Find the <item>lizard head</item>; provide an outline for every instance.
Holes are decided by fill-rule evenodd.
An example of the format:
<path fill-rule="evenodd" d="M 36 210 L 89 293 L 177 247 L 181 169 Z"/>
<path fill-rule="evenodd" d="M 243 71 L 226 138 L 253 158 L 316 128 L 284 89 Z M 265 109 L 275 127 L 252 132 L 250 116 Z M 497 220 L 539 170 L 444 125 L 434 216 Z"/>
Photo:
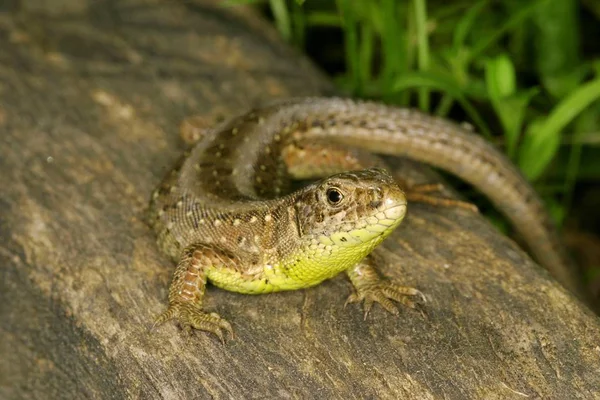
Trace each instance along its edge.
<path fill-rule="evenodd" d="M 404 193 L 395 181 L 385 170 L 375 168 L 337 174 L 308 186 L 296 200 L 297 222 L 300 236 L 304 245 L 303 254 L 323 266 L 330 262 L 336 263 L 335 268 L 338 272 L 355 264 L 367 255 L 400 224 L 406 213 L 406 199 Z"/>

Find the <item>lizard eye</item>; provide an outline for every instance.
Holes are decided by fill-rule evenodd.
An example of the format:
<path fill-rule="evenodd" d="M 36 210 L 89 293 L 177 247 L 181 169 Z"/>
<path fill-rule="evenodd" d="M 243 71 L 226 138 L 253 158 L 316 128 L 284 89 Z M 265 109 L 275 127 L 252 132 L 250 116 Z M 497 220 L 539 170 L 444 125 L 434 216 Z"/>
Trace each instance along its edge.
<path fill-rule="evenodd" d="M 338 204 L 342 201 L 343 197 L 342 193 L 336 188 L 329 188 L 326 193 L 328 202 L 333 205 L 337 205 Z"/>

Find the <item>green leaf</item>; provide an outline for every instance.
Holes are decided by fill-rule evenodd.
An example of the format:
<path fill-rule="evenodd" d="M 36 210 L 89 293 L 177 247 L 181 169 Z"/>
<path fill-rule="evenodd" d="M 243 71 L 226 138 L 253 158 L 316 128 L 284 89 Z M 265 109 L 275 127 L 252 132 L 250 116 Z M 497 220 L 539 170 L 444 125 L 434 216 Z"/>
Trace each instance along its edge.
<path fill-rule="evenodd" d="M 323 11 L 313 11 L 307 14 L 306 19 L 307 24 L 314 26 L 323 26 L 341 28 L 342 22 L 340 14 L 336 13 L 329 12 Z"/>
<path fill-rule="evenodd" d="M 382 57 L 381 76 L 382 91 L 387 91 L 395 76 L 404 72 L 409 68 L 407 38 L 407 25 L 405 20 L 401 19 L 401 12 L 399 6 L 395 0 L 381 0 L 380 13 L 381 27 L 380 36 Z"/>
<path fill-rule="evenodd" d="M 426 0 L 413 0 L 414 17 L 416 29 L 417 41 L 417 53 L 418 67 L 420 71 L 427 71 L 430 66 L 430 58 L 431 58 L 429 46 L 429 42 L 427 30 L 427 19 Z M 429 92 L 424 88 L 419 88 L 418 94 L 419 106 L 422 111 L 429 111 Z"/>
<path fill-rule="evenodd" d="M 358 50 L 358 54 L 360 67 L 360 74 L 359 78 L 361 82 L 361 86 L 365 86 L 372 77 L 372 70 L 375 41 L 375 36 L 372 28 L 369 24 L 363 23 L 359 25 L 360 29 L 360 41 Z"/>
<path fill-rule="evenodd" d="M 588 106 L 593 102 L 600 99 L 600 77 L 581 86 L 570 94 L 554 108 L 548 117 L 543 120 L 539 119 L 530 125 L 525 137 L 519 156 L 519 164 L 524 173 L 532 180 L 537 179 L 548 165 L 558 150 L 560 143 L 560 134 L 563 129 Z"/>
<path fill-rule="evenodd" d="M 489 0 L 483 0 L 470 7 L 456 25 L 453 36 L 453 48 L 457 50 L 464 46 L 465 40 L 472 28 L 478 17 L 485 7 L 487 7 L 489 3 Z"/>
<path fill-rule="evenodd" d="M 516 76 L 514 67 L 511 60 L 506 54 L 503 54 L 489 60 L 485 64 L 485 70 L 486 82 L 488 93 L 492 98 L 500 100 L 514 94 L 516 90 Z"/>
<path fill-rule="evenodd" d="M 551 0 L 535 0 L 537 1 L 523 2 L 523 7 L 516 9 L 518 10 L 509 17 L 504 23 L 490 34 L 482 37 L 476 42 L 470 55 L 472 59 L 476 59 L 493 44 L 500 40 L 505 35 L 512 30 L 517 28 L 541 6 Z"/>
<path fill-rule="evenodd" d="M 506 145 L 506 152 L 511 159 L 515 158 L 517 145 L 518 144 L 527 107 L 531 100 L 539 91 L 536 87 L 525 91 L 517 92 L 515 69 L 510 59 L 507 55 L 501 55 L 492 59 L 486 61 L 485 66 L 486 87 L 492 104 L 497 115 L 502 123 Z"/>
<path fill-rule="evenodd" d="M 359 55 L 359 45 L 357 16 L 351 0 L 337 0 L 337 6 L 342 16 L 342 25 L 344 32 L 344 40 L 346 63 L 348 70 L 349 80 L 350 78 L 352 92 L 356 94 L 361 94 L 362 90 L 361 82 L 360 78 L 361 74 L 361 67 Z"/>
<path fill-rule="evenodd" d="M 520 92 L 503 100 L 498 105 L 494 100 L 492 103 L 498 114 L 503 126 L 506 142 L 506 152 L 511 159 L 515 158 L 517 154 L 517 146 L 520 140 L 521 134 L 523 130 L 523 124 L 528 107 L 531 101 L 541 91 L 534 87 Z"/>
<path fill-rule="evenodd" d="M 572 205 L 575 185 L 579 176 L 583 149 L 583 140 L 589 132 L 596 129 L 598 120 L 598 111 L 600 111 L 600 104 L 595 104 L 582 112 L 575 122 L 574 127 L 574 134 L 571 136 L 572 142 L 569 148 L 569 155 L 565 170 L 564 190 L 563 205 L 565 209 L 570 209 Z M 600 174 L 600 168 L 596 168 L 597 172 L 596 175 Z M 598 175 L 593 179 L 599 179 Z"/>
<path fill-rule="evenodd" d="M 409 72 L 396 79 L 392 87 L 392 91 L 397 92 L 412 88 L 421 88 L 426 87 L 441 91 L 453 97 L 461 104 L 465 111 L 478 127 L 484 136 L 491 137 L 489 129 L 487 125 L 477 111 L 471 104 L 464 95 L 460 87 L 455 84 L 450 78 L 431 72 Z"/>
<path fill-rule="evenodd" d="M 292 32 L 291 23 L 288 9 L 285 0 L 269 0 L 270 5 L 275 21 L 277 27 L 280 33 L 285 40 L 289 42 L 291 40 Z"/>
<path fill-rule="evenodd" d="M 533 30 L 534 53 L 537 69 L 547 91 L 557 99 L 564 97 L 578 86 L 584 76 L 580 67 L 580 36 L 581 28 L 579 24 L 579 2 L 575 0 L 553 0 L 544 3 L 535 10 L 533 21 L 533 26 L 537 29 Z"/>

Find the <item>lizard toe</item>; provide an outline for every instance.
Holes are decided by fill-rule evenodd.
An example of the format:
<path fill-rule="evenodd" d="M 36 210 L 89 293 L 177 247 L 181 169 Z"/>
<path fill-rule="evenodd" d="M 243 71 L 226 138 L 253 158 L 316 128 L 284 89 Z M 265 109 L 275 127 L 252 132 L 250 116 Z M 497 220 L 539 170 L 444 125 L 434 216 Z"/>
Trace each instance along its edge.
<path fill-rule="evenodd" d="M 169 309 L 162 314 L 155 320 L 153 327 L 175 318 L 183 331 L 191 333 L 192 329 L 209 332 L 215 334 L 223 344 L 225 342 L 224 332 L 227 332 L 233 340 L 234 336 L 233 330 L 229 322 L 216 313 L 210 313 L 204 312 L 201 308 L 196 305 L 190 304 L 174 303 L 170 305 Z"/>
<path fill-rule="evenodd" d="M 399 315 L 399 310 L 393 301 L 397 302 L 410 308 L 415 308 L 415 302 L 408 297 L 413 296 L 418 296 L 425 301 L 424 295 L 417 289 L 398 285 L 392 282 L 385 282 L 381 281 L 366 287 L 362 287 L 348 297 L 346 304 L 363 301 L 364 317 L 366 319 L 374 303 L 378 303 L 382 307 L 388 312 L 394 315 Z"/>
<path fill-rule="evenodd" d="M 170 305 L 168 309 L 159 315 L 154 321 L 150 329 L 150 331 L 152 331 L 158 326 L 170 320 L 177 318 L 179 314 L 180 310 L 180 308 L 178 304 L 172 304 L 174 305 Z"/>

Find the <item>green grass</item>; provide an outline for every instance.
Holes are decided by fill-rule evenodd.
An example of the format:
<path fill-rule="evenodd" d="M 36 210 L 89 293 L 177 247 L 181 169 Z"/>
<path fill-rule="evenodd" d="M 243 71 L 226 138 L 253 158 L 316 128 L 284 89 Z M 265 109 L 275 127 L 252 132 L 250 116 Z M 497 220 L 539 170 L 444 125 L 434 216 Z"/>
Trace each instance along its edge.
<path fill-rule="evenodd" d="M 600 48 L 593 37 L 600 34 L 598 30 L 586 36 L 580 16 L 585 13 L 589 25 L 600 24 L 600 9 L 592 9 L 593 1 L 586 9 L 576 0 L 435 1 L 419 0 L 308 0 L 301 2 L 290 0 L 268 0 L 271 14 L 283 37 L 297 47 L 303 48 L 311 29 L 336 29 L 343 33 L 345 68 L 334 78 L 341 92 L 352 96 L 376 99 L 403 106 L 412 106 L 437 115 L 469 120 L 481 133 L 498 145 L 534 184 L 544 198 L 559 225 L 570 210 L 575 186 L 585 170 L 586 180 L 600 181 Z M 582 43 L 587 36 L 587 54 L 582 53 Z"/>

